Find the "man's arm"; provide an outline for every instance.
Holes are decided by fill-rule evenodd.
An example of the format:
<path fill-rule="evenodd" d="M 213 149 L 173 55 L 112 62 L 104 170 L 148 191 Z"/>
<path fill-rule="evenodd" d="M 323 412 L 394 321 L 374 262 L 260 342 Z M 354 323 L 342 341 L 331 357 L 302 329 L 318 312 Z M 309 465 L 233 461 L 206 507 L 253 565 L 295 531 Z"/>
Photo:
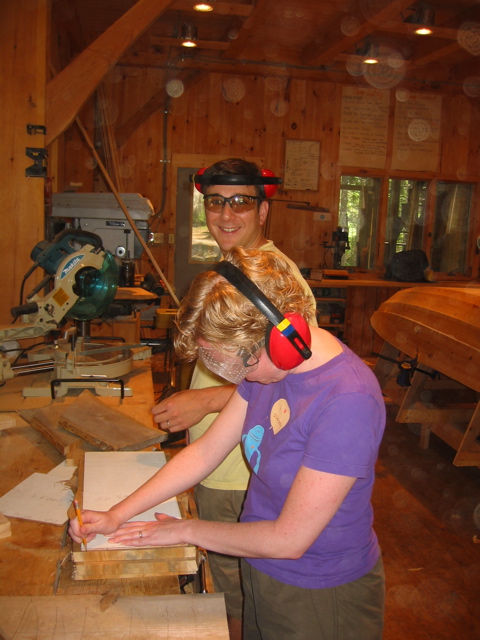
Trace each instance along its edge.
<path fill-rule="evenodd" d="M 190 389 L 178 392 L 163 400 L 152 408 L 154 420 L 163 431 L 178 432 L 189 428 L 199 423 L 207 414 L 221 412 L 236 389 L 236 385 L 230 384 L 200 389 Z"/>

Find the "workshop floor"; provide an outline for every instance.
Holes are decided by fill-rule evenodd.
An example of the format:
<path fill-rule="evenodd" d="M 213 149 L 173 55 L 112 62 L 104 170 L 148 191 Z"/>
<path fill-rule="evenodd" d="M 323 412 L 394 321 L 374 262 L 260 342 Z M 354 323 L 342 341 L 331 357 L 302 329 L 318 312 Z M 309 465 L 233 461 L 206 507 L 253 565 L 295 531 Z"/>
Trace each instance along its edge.
<path fill-rule="evenodd" d="M 420 449 L 418 425 L 403 425 L 395 422 L 395 405 L 387 407 L 388 419 L 377 466 L 377 477 L 373 497 L 375 520 L 374 524 L 383 552 L 386 574 L 386 612 L 384 640 L 473 640 L 480 637 L 480 469 L 476 467 L 453 467 L 454 451 L 432 433 L 429 450 Z M 164 369 L 164 354 L 154 355 L 153 371 L 155 392 L 158 398 L 169 385 L 169 378 Z M 180 439 L 172 444 L 177 447 L 184 446 L 184 439 Z"/>

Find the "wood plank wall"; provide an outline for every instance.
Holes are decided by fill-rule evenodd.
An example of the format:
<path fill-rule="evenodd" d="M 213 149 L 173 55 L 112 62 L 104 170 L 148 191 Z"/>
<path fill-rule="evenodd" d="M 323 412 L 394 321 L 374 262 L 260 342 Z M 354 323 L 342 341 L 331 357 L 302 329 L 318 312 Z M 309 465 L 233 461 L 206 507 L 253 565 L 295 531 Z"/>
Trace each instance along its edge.
<path fill-rule="evenodd" d="M 118 65 L 105 77 L 100 95 L 106 99 L 101 111 L 108 113 L 113 133 L 129 133 L 115 159 L 124 191 L 140 193 L 151 200 L 157 213 L 152 230 L 166 235 L 175 233 L 174 157 L 188 154 L 193 165 L 204 156 L 238 156 L 259 158 L 278 175 L 284 176 L 286 139 L 320 141 L 320 175 L 318 191 L 280 191 L 272 205 L 268 225 L 268 236 L 301 267 L 320 267 L 325 258 L 322 242 L 331 240 L 331 232 L 336 225 L 341 172 L 345 171 L 381 177 L 387 175 L 415 179 L 440 178 L 453 180 L 480 179 L 480 110 L 478 102 L 465 96 L 444 94 L 438 171 L 434 174 L 390 172 L 391 156 L 383 169 L 373 171 L 357 167 L 341 167 L 338 162 L 342 84 L 293 79 L 281 75 L 262 77 L 202 72 L 186 81 L 183 94 L 162 104 L 166 82 L 175 79 L 175 71 Z M 4 249 L 0 252 L 2 272 L 16 270 L 7 284 L 1 322 L 10 322 L 8 307 L 17 303 L 21 276 L 30 266 L 29 251 L 43 236 L 43 181 L 29 181 L 22 175 L 27 162 L 22 156 L 30 140 L 25 140 L 24 128 L 27 122 L 43 123 L 46 54 L 45 49 L 46 17 L 40 20 L 34 9 L 22 12 L 23 1 L 8 0 L 2 4 L 4 38 L 0 44 L 5 77 L 2 84 L 13 87 L 3 121 L 4 135 L 0 141 L 6 183 L 12 184 L 2 210 L 9 233 L 3 235 Z M 49 149 L 49 174 L 54 192 L 75 188 L 83 191 L 107 191 L 107 187 L 75 123 Z M 79 116 L 91 139 L 101 144 L 102 136 L 98 121 L 98 110 L 95 97 L 89 100 Z M 170 283 L 174 281 L 174 245 L 166 243 L 152 248 L 152 252 Z M 312 212 L 287 209 L 286 200 L 307 201 L 313 206 L 328 207 L 331 212 L 331 221 L 317 220 Z M 136 129 L 130 126 L 136 115 L 150 101 L 161 106 Z M 392 148 L 394 89 L 389 90 L 391 119 L 389 123 L 389 148 Z M 13 144 L 18 146 L 15 162 L 17 184 L 13 181 L 10 163 Z M 475 201 L 475 234 L 480 233 L 479 197 Z M 472 250 L 472 276 L 478 275 L 479 256 Z M 46 13 L 46 0 L 26 3 Z M 17 70 L 20 52 L 23 63 L 22 72 Z M 142 272 L 149 269 L 148 262 L 139 265 Z M 20 30 L 19 42 L 13 41 Z"/>
<path fill-rule="evenodd" d="M 11 324 L 10 308 L 18 304 L 22 279 L 31 264 L 30 253 L 34 245 L 44 237 L 44 199 L 45 179 L 26 177 L 25 170 L 34 163 L 26 154 L 26 148 L 44 148 L 44 134 L 27 134 L 27 124 L 45 126 L 45 98 L 48 0 L 3 0 L 0 4 L 0 85 L 2 89 L 0 116 L 1 129 L 0 144 L 0 214 L 2 221 L 0 233 L 0 324 Z M 27 281 L 26 292 L 30 291 L 44 273 L 35 274 Z"/>
<path fill-rule="evenodd" d="M 301 267 L 320 267 L 325 258 L 322 242 L 331 240 L 332 229 L 336 226 L 341 170 L 376 176 L 389 175 L 390 156 L 384 169 L 371 171 L 355 167 L 343 168 L 338 163 L 342 85 L 278 77 L 234 76 L 205 72 L 177 98 L 171 98 L 168 107 L 159 109 L 130 136 L 119 150 L 118 161 L 125 191 L 136 191 L 149 198 L 158 212 L 163 200 L 163 167 L 167 161 L 166 197 L 164 209 L 154 222 L 154 232 L 175 233 L 175 194 L 171 194 L 171 185 L 176 183 L 171 160 L 178 154 L 190 154 L 193 164 L 197 156 L 235 156 L 264 158 L 264 165 L 283 177 L 285 160 L 285 143 L 287 139 L 320 141 L 320 177 L 318 191 L 280 191 L 272 204 L 268 224 L 268 236 Z M 440 158 L 437 177 L 454 180 L 480 178 L 480 108 L 465 96 L 444 95 Z M 114 115 L 117 129 L 132 117 L 141 106 L 156 96 L 170 79 L 163 70 L 146 69 L 117 66 L 109 75 L 104 84 L 109 111 Z M 87 169 L 91 161 L 77 133 L 71 130 L 66 137 L 65 176 L 83 184 L 82 190 L 105 188 L 100 179 L 92 183 L 92 173 Z M 286 200 L 306 201 L 315 206 L 328 207 L 332 213 L 331 221 L 316 220 L 312 212 L 287 209 Z M 169 279 L 173 281 L 173 244 L 153 248 L 153 253 Z M 94 109 L 91 103 L 84 113 L 85 124 L 93 133 Z M 395 171 L 395 177 L 422 179 L 436 177 L 422 172 L 407 174 Z M 396 90 L 390 90 L 390 99 L 393 106 Z M 166 132 L 166 157 L 164 157 L 164 128 Z M 393 135 L 393 121 L 389 125 L 389 137 Z M 476 216 L 480 219 L 476 200 Z M 237 98 L 229 102 L 230 94 Z"/>

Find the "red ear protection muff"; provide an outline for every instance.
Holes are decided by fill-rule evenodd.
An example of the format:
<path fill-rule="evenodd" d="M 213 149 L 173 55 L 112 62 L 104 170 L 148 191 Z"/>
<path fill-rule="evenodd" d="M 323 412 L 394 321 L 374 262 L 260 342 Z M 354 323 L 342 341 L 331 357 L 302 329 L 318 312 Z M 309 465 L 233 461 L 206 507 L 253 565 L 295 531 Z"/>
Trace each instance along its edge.
<path fill-rule="evenodd" d="M 267 354 L 278 369 L 289 370 L 297 366 L 312 355 L 310 348 L 311 342 L 310 329 L 305 319 L 298 314 L 290 313 L 283 315 L 261 291 L 243 272 L 228 261 L 221 261 L 214 269 L 241 292 L 251 303 L 265 315 L 270 322 L 266 332 L 265 338 Z"/>
<path fill-rule="evenodd" d="M 281 178 L 276 177 L 271 170 L 261 169 L 261 175 L 248 175 L 232 174 L 204 176 L 204 172 L 208 169 L 204 167 L 198 170 L 192 177 L 196 189 L 203 194 L 203 187 L 210 185 L 257 185 L 263 187 L 267 199 L 273 197 L 282 181 Z"/>
<path fill-rule="evenodd" d="M 199 169 L 195 175 L 193 176 L 195 184 L 195 188 L 201 193 L 203 193 L 202 189 L 202 185 L 201 183 L 197 181 L 199 177 L 203 175 L 206 169 L 206 167 L 204 167 Z"/>
<path fill-rule="evenodd" d="M 288 336 L 277 327 L 270 323 L 267 328 L 265 339 L 267 353 L 275 366 L 283 370 L 289 370 L 295 368 L 306 359 L 303 353 L 304 344 L 310 347 L 311 343 L 311 335 L 309 325 L 301 315 L 292 313 L 288 313 L 284 316 L 291 324 L 295 332 Z M 296 334 L 300 336 L 299 340 Z"/>
<path fill-rule="evenodd" d="M 264 189 L 267 200 L 268 199 L 273 197 L 277 191 L 279 183 L 272 184 L 264 183 Z M 275 177 L 273 171 L 266 169 L 262 169 L 261 173 L 264 178 L 270 178 Z"/>

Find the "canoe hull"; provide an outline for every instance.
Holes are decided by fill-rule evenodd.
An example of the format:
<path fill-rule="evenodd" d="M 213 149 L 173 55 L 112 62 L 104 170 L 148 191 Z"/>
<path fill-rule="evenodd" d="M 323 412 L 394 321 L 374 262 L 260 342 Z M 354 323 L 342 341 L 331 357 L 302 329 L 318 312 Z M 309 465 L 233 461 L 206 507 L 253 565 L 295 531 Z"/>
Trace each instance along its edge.
<path fill-rule="evenodd" d="M 372 327 L 384 340 L 411 358 L 416 358 L 421 363 L 475 390 L 480 392 L 480 288 L 414 287 L 399 291 L 381 305 L 371 318 Z"/>

